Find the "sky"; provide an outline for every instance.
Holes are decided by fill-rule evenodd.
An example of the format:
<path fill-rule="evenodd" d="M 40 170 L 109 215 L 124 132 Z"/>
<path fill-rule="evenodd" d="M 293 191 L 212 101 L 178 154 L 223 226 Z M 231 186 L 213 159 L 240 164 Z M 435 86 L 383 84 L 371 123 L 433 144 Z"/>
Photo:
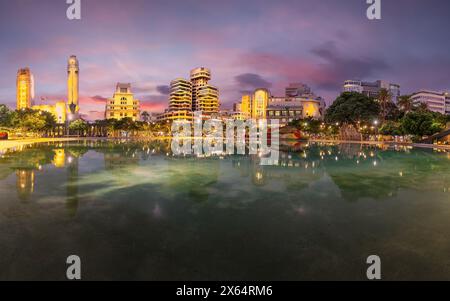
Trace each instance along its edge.
<path fill-rule="evenodd" d="M 218 87 L 223 108 L 231 108 L 232 103 L 239 101 L 242 94 L 257 88 L 269 88 L 272 94 L 282 96 L 287 85 L 292 82 L 302 82 L 307 84 L 330 104 L 341 91 L 344 79 L 376 80 L 381 79 L 400 84 L 402 95 L 422 89 L 445 91 L 450 90 L 450 40 L 448 32 L 450 25 L 450 0 L 382 0 L 382 20 L 368 20 L 366 16 L 366 0 L 122 0 L 81 0 L 81 20 L 68 20 L 66 16 L 67 0 L 0 0 L 0 102 L 15 108 L 15 85 L 17 69 L 29 66 L 35 78 L 36 104 L 66 100 L 66 78 L 67 58 L 76 54 L 80 62 L 80 110 L 87 119 L 94 120 L 103 117 L 105 99 L 112 96 L 117 82 L 131 83 L 133 91 L 141 101 L 143 110 L 160 113 L 167 107 L 168 85 L 173 78 L 188 77 L 191 69 L 202 66 L 212 69 L 212 84 Z"/>

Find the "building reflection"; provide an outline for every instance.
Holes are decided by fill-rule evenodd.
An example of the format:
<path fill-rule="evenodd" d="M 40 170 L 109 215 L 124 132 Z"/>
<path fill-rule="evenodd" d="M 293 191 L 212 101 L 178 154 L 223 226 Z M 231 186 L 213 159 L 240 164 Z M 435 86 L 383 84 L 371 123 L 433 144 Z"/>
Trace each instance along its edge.
<path fill-rule="evenodd" d="M 34 191 L 35 181 L 35 171 L 33 170 L 23 169 L 20 169 L 16 170 L 16 186 L 17 192 L 19 199 L 24 200 L 28 200 Z"/>
<path fill-rule="evenodd" d="M 65 155 L 65 150 L 63 149 L 55 149 L 54 152 L 55 154 L 52 162 L 54 166 L 58 168 L 62 168 L 65 167 L 66 156 Z"/>
<path fill-rule="evenodd" d="M 79 189 L 78 185 L 79 175 L 79 158 L 77 157 L 69 156 L 67 162 L 66 170 L 67 170 L 66 198 L 66 206 L 70 215 L 71 216 L 75 216 L 77 212 L 79 204 Z"/>

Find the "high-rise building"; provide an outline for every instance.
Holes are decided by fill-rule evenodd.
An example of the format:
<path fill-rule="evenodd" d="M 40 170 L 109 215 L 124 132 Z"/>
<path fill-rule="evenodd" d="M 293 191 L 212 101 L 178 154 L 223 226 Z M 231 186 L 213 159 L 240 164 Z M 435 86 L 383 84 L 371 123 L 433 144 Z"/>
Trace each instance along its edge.
<path fill-rule="evenodd" d="M 108 99 L 106 104 L 105 117 L 107 119 L 115 119 L 119 120 L 125 118 L 130 118 L 134 121 L 139 120 L 140 116 L 140 105 L 139 100 L 135 99 L 133 94 L 131 90 L 131 84 L 127 83 L 117 83 L 115 92 L 112 98 Z"/>
<path fill-rule="evenodd" d="M 192 83 L 182 78 L 177 78 L 170 83 L 169 112 L 177 111 L 192 111 Z"/>
<path fill-rule="evenodd" d="M 68 74 L 67 86 L 68 96 L 67 102 L 68 108 L 70 113 L 76 115 L 79 111 L 79 63 L 76 56 L 74 55 L 69 57 L 67 70 Z"/>
<path fill-rule="evenodd" d="M 211 73 L 209 69 L 204 67 L 201 67 L 191 70 L 190 75 L 192 86 L 192 107 L 193 111 L 200 111 L 204 114 L 208 115 L 220 112 L 219 111 L 219 93 L 217 88 L 213 86 L 208 84 L 208 83 L 211 78 Z"/>
<path fill-rule="evenodd" d="M 18 69 L 16 84 L 17 93 L 16 106 L 18 110 L 30 108 L 33 104 L 34 94 L 34 78 L 29 68 Z"/>
<path fill-rule="evenodd" d="M 256 89 L 254 93 L 252 101 L 252 118 L 257 119 L 265 119 L 266 117 L 267 108 L 269 101 L 270 96 L 271 98 L 270 92 L 266 89 Z"/>
<path fill-rule="evenodd" d="M 391 93 L 392 97 L 392 101 L 396 103 L 398 98 L 400 95 L 400 85 L 381 80 L 377 80 L 376 82 L 366 82 L 358 80 L 348 80 L 344 82 L 343 92 L 357 92 L 376 99 L 378 98 L 380 90 L 385 89 Z"/>
<path fill-rule="evenodd" d="M 422 103 L 427 105 L 427 107 L 430 111 L 437 112 L 443 114 L 447 114 L 447 104 L 446 106 L 447 98 L 447 93 L 443 93 L 439 92 L 422 90 L 412 94 L 411 98 L 416 105 Z"/>
<path fill-rule="evenodd" d="M 209 84 L 204 86 L 198 87 L 196 90 L 196 111 L 201 111 L 203 114 L 208 115 L 215 114 L 219 112 L 219 93 L 217 88 Z"/>

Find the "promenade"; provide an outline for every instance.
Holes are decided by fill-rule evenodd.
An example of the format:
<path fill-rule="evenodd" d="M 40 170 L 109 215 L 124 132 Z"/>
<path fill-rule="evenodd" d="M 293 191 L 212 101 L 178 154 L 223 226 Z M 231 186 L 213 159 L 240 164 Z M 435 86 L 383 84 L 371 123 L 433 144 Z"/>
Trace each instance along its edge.
<path fill-rule="evenodd" d="M 96 138 L 77 138 L 71 137 L 73 138 L 31 138 L 27 139 L 7 140 L 0 140 L 0 152 L 3 152 L 10 149 L 18 148 L 29 145 L 37 143 L 59 142 L 76 141 L 87 139 L 98 139 Z"/>
<path fill-rule="evenodd" d="M 378 145 L 401 146 L 406 146 L 422 148 L 439 149 L 446 149 L 450 150 L 450 145 L 438 145 L 434 144 L 412 143 L 405 142 L 383 141 L 361 141 L 341 140 L 319 139 L 310 139 L 309 142 L 329 143 L 344 144 L 351 144 L 374 145 Z"/>

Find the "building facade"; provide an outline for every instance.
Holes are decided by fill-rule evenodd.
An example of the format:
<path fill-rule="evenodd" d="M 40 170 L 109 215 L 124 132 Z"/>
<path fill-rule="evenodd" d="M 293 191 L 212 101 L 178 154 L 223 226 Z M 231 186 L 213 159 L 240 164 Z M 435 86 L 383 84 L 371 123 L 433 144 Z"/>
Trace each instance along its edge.
<path fill-rule="evenodd" d="M 252 118 L 257 119 L 266 119 L 267 115 L 267 109 L 269 102 L 269 100 L 271 96 L 269 90 L 265 89 L 256 89 L 253 95 L 252 102 Z"/>
<path fill-rule="evenodd" d="M 294 98 L 299 97 L 308 97 L 313 95 L 311 89 L 308 85 L 301 83 L 292 83 L 287 87 L 285 89 L 285 96 Z"/>
<path fill-rule="evenodd" d="M 140 104 L 139 100 L 135 99 L 133 94 L 131 90 L 131 84 L 127 83 L 118 83 L 116 86 L 116 90 L 112 98 L 108 99 L 107 102 L 105 112 L 105 119 L 113 119 L 120 120 L 124 118 L 130 118 L 134 121 L 140 120 Z"/>
<path fill-rule="evenodd" d="M 67 112 L 66 111 L 66 103 L 63 101 L 59 101 L 54 105 L 44 105 L 46 104 L 40 105 L 36 105 L 32 107 L 35 110 L 43 111 L 51 113 L 55 118 L 56 122 L 59 124 L 64 124 L 66 121 Z"/>
<path fill-rule="evenodd" d="M 69 56 L 67 70 L 68 75 L 67 84 L 67 103 L 69 112 L 74 115 L 78 115 L 79 111 L 79 63 L 77 58 L 75 55 Z"/>
<path fill-rule="evenodd" d="M 250 118 L 259 119 L 278 119 L 281 126 L 283 126 L 295 120 L 307 118 L 322 119 L 325 109 L 325 103 L 323 99 L 315 95 L 307 85 L 299 83 L 289 84 L 285 91 L 286 95 L 282 97 L 272 96 L 269 90 L 265 89 L 257 89 L 252 95 L 244 95 L 240 103 L 235 104 L 234 111 L 235 119 L 246 119 Z"/>
<path fill-rule="evenodd" d="M 190 73 L 190 77 L 192 86 L 192 111 L 200 111 L 204 114 L 208 115 L 210 114 L 214 114 L 219 112 L 219 92 L 217 88 L 213 86 L 208 83 L 211 78 L 211 72 L 208 68 L 201 67 L 193 69 Z"/>
<path fill-rule="evenodd" d="M 206 115 L 210 115 L 219 113 L 219 92 L 217 88 L 211 85 L 207 85 L 205 86 L 201 86 L 196 89 L 196 102 L 197 102 L 195 111 L 199 111 Z"/>
<path fill-rule="evenodd" d="M 174 79 L 170 84 L 169 108 L 169 112 L 180 111 L 192 111 L 192 83 L 182 78 Z"/>
<path fill-rule="evenodd" d="M 32 107 L 34 98 L 34 78 L 29 68 L 24 68 L 18 70 L 16 82 L 16 106 L 17 110 L 28 109 Z"/>
<path fill-rule="evenodd" d="M 293 121 L 296 120 L 308 118 L 318 119 L 322 119 L 325 107 L 325 103 L 322 98 L 318 97 L 313 98 L 303 97 L 271 97 L 267 110 L 267 119 L 278 119 L 280 124 L 280 125 L 284 126 Z"/>
<path fill-rule="evenodd" d="M 374 82 L 366 82 L 358 80 L 348 80 L 344 82 L 343 92 L 357 92 L 376 99 L 378 98 L 380 90 L 385 89 L 391 93 L 392 97 L 392 101 L 396 103 L 398 98 L 400 95 L 400 85 L 381 80 L 378 80 Z"/>
<path fill-rule="evenodd" d="M 437 112 L 443 114 L 448 113 L 447 100 L 448 102 L 448 94 L 439 92 L 423 90 L 413 93 L 411 97 L 415 105 L 422 103 L 425 104 L 430 111 Z"/>

